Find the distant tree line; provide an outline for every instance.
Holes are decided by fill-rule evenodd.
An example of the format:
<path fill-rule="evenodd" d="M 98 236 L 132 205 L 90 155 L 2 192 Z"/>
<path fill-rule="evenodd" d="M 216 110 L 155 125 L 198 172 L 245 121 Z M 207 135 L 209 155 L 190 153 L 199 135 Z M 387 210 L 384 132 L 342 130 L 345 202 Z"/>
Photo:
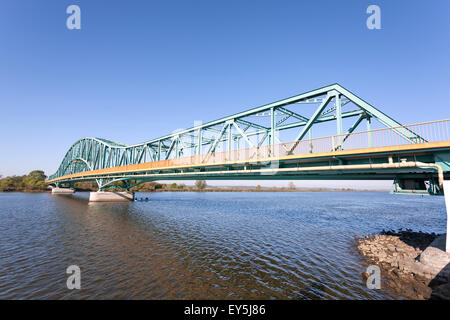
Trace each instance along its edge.
<path fill-rule="evenodd" d="M 147 182 L 139 184 L 130 189 L 137 192 L 146 192 L 169 191 L 197 191 L 204 190 L 207 186 L 205 180 L 198 180 L 195 182 L 195 186 L 187 186 L 183 183 L 178 184 L 176 183 L 167 184 L 155 182 Z M 81 191 L 98 191 L 98 186 L 96 182 L 91 181 L 89 182 L 78 182 L 74 184 L 74 189 Z M 120 188 L 124 185 L 120 182 L 118 182 L 111 185 L 114 186 L 114 190 L 124 190 L 124 188 Z M 104 190 L 106 191 L 111 190 L 110 189 L 106 187 Z M 137 182 L 135 181 L 131 181 L 131 185 Z"/>
<path fill-rule="evenodd" d="M 27 192 L 36 191 L 46 191 L 47 185 L 45 182 L 46 176 L 42 170 L 32 170 L 28 175 L 18 176 L 11 176 L 3 178 L 0 175 L 0 192 L 23 191 Z"/>
<path fill-rule="evenodd" d="M 368 190 L 355 190 L 348 188 L 335 189 L 317 188 L 309 188 L 297 189 L 294 183 L 290 182 L 287 187 L 267 187 L 263 188 L 258 184 L 254 189 L 246 187 L 208 187 L 205 180 L 196 180 L 193 186 L 187 186 L 183 183 L 179 184 L 176 183 L 166 184 L 155 182 L 147 182 L 136 185 L 131 190 L 139 192 L 178 191 L 219 191 L 250 192 L 254 191 L 277 192 L 296 191 L 300 192 L 313 191 L 370 191 Z M 0 174 L 0 192 L 42 192 L 47 190 L 47 185 L 45 182 L 46 176 L 42 170 L 33 170 L 28 175 L 18 176 L 11 176 L 3 178 Z M 73 187 L 79 191 L 98 191 L 98 184 L 94 181 L 87 181 L 85 182 L 76 182 Z M 120 188 L 124 185 L 121 182 L 113 183 L 114 189 L 105 188 L 105 191 L 114 190 L 116 191 L 125 190 Z M 132 185 L 137 181 L 131 181 Z"/>
<path fill-rule="evenodd" d="M 195 181 L 195 186 L 187 186 L 183 183 L 177 184 L 178 183 L 165 184 L 154 182 L 149 182 L 140 184 L 133 188 L 134 191 L 142 192 L 161 191 L 195 191 L 202 190 L 206 188 L 206 181 L 202 180 Z"/>
<path fill-rule="evenodd" d="M 47 177 L 42 170 L 33 170 L 28 175 L 18 176 L 11 176 L 3 178 L 0 174 L 0 192 L 30 192 L 47 191 L 47 185 L 44 181 Z M 140 184 L 132 188 L 133 191 L 143 192 L 166 191 L 197 191 L 204 190 L 207 186 L 205 180 L 197 180 L 194 186 L 187 186 L 183 183 L 179 184 L 176 183 L 166 184 L 154 182 L 148 182 Z M 86 182 L 78 182 L 74 183 L 74 189 L 81 191 L 97 191 L 98 187 L 97 183 L 93 181 L 88 181 Z M 112 185 L 116 188 L 113 190 L 120 190 L 122 184 L 119 182 Z M 132 181 L 134 184 L 136 181 Z M 109 190 L 107 187 L 105 190 Z"/>

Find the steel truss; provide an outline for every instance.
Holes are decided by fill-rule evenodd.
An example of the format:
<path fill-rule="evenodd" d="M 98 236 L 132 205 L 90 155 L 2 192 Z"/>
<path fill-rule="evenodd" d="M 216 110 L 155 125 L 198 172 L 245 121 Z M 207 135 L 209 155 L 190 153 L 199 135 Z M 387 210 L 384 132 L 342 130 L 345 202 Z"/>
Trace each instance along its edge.
<path fill-rule="evenodd" d="M 311 139 L 314 127 L 322 123 L 336 121 L 336 134 L 340 136 L 333 149 L 342 150 L 345 140 L 362 122 L 366 122 L 367 130 L 371 130 L 371 124 L 374 119 L 386 127 L 393 128 L 395 133 L 413 143 L 427 142 L 425 140 L 373 106 L 338 84 L 331 85 L 258 107 L 236 114 L 202 124 L 142 143 L 128 146 L 114 141 L 98 138 L 83 138 L 74 143 L 69 149 L 55 174 L 49 177 L 49 180 L 76 173 L 94 170 L 177 158 L 197 155 L 203 155 L 203 161 L 207 161 L 209 157 L 217 151 L 231 151 L 246 148 L 269 146 L 284 142 L 280 140 L 280 132 L 291 130 L 296 130 L 295 139 L 288 141 L 293 143 L 286 152 L 291 153 L 300 141 L 306 137 Z M 134 186 L 124 179 L 109 180 L 103 179 L 96 179 L 100 189 L 109 186 L 114 182 L 122 180 L 126 189 Z M 292 109 L 303 104 L 309 104 L 317 107 L 311 116 L 306 116 L 300 111 Z M 344 132 L 343 122 L 344 118 L 355 118 L 353 124 Z M 369 135 L 368 147 L 371 144 Z"/>

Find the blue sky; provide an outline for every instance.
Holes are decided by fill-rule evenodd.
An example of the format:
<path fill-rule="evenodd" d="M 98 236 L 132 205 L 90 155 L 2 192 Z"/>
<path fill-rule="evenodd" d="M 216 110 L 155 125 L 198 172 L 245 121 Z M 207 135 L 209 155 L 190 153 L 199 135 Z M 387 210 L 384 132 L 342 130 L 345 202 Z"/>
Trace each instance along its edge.
<path fill-rule="evenodd" d="M 448 96 L 450 80 L 449 1 L 370 1 L 356 0 L 334 1 L 197 1 L 6 0 L 1 2 L 0 19 L 0 124 L 2 129 L 0 171 L 1 175 L 24 174 L 37 167 L 53 174 L 71 143 L 84 136 L 103 137 L 129 144 L 145 141 L 192 125 L 194 120 L 208 121 L 332 83 L 339 82 L 403 124 L 449 118 Z M 81 30 L 67 30 L 66 25 L 66 7 L 75 3 L 81 7 Z M 381 30 L 366 29 L 366 9 L 372 3 L 381 7 Z"/>

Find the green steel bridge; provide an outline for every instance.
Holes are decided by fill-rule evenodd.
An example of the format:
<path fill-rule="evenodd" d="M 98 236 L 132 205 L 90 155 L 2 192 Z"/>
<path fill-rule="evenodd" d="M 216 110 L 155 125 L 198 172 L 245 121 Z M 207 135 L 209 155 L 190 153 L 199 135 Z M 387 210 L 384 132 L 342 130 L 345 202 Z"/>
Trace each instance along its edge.
<path fill-rule="evenodd" d="M 200 123 L 189 129 L 179 130 L 165 136 L 135 145 L 128 145 L 101 138 L 83 138 L 75 142 L 66 153 L 56 173 L 50 176 L 47 182 L 58 187 L 71 187 L 77 181 L 97 181 L 100 192 L 105 188 L 119 187 L 129 190 L 140 183 L 157 180 L 240 179 L 263 180 L 300 179 L 347 179 L 394 180 L 393 192 L 429 194 L 443 194 L 443 181 L 450 176 L 450 150 L 449 119 L 410 125 L 403 125 L 337 83 L 206 123 Z"/>
<path fill-rule="evenodd" d="M 73 183 L 81 181 L 96 181 L 100 191 L 90 193 L 90 201 L 133 201 L 133 192 L 104 192 L 105 188 L 123 188 L 129 190 L 140 183 L 157 180 L 210 179 L 292 180 L 299 179 L 345 179 L 394 180 L 393 189 L 394 193 L 444 195 L 447 208 L 447 234 L 450 230 L 450 148 L 449 119 L 406 125 L 400 123 L 338 84 L 331 85 L 206 123 L 200 123 L 189 129 L 179 130 L 165 136 L 142 143 L 128 146 L 114 141 L 98 138 L 83 138 L 74 143 L 67 152 L 55 174 L 49 177 L 48 183 L 55 186 L 52 193 L 72 193 Z M 450 253 L 450 237 L 447 237 L 446 250 Z M 364 122 L 366 127 L 360 128 Z"/>

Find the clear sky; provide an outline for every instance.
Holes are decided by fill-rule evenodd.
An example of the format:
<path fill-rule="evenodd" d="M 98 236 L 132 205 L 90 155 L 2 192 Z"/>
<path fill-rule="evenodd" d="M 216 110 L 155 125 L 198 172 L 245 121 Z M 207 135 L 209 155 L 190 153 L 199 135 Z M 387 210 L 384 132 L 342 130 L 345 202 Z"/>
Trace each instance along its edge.
<path fill-rule="evenodd" d="M 450 107 L 448 101 L 450 79 L 450 1 L 353 0 L 331 1 L 223 1 L 186 1 L 20 0 L 3 0 L 0 5 L 0 121 L 2 134 L 0 140 L 0 175 L 26 174 L 33 169 L 42 169 L 48 174 L 52 174 L 73 142 L 84 136 L 102 137 L 129 144 L 141 142 L 193 125 L 194 120 L 208 121 L 224 116 L 336 82 L 356 93 L 403 124 L 450 118 Z M 81 7 L 81 30 L 68 30 L 66 26 L 66 9 L 71 3 Z M 369 30 L 366 26 L 366 7 L 376 3 L 381 9 L 381 30 Z"/>

